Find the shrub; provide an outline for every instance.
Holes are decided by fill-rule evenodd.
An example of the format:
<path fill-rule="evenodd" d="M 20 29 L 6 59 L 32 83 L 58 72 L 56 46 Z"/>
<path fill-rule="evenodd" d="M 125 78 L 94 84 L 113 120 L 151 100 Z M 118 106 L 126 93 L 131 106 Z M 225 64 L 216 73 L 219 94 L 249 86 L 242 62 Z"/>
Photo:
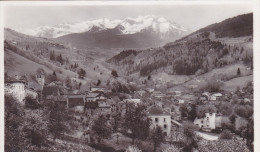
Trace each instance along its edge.
<path fill-rule="evenodd" d="M 25 107 L 31 109 L 39 109 L 40 107 L 39 103 L 35 100 L 37 99 L 35 99 L 31 96 L 26 96 L 25 99 Z"/>
<path fill-rule="evenodd" d="M 224 130 L 220 135 L 220 137 L 218 138 L 223 139 L 232 139 L 232 135 L 233 136 L 231 132 L 228 130 Z"/>
<path fill-rule="evenodd" d="M 117 71 L 113 70 L 112 70 L 111 74 L 115 77 L 118 77 Z"/>

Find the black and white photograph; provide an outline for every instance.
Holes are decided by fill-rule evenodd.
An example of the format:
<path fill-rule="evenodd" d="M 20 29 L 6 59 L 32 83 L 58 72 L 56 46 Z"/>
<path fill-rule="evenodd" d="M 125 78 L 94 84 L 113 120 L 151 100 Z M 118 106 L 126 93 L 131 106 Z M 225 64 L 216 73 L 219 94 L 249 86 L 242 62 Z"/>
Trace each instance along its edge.
<path fill-rule="evenodd" d="M 21 1 L 15 2 L 0 2 L 2 10 L 2 30 L 3 34 L 2 57 L 3 67 L 2 71 L 3 81 L 2 107 L 3 127 L 3 151 L 8 152 L 250 152 L 257 151 L 255 127 L 256 105 L 255 88 L 256 51 L 259 41 L 259 26 L 259 8 L 259 2 L 255 1 L 225 2 L 158 1 L 128 2 L 110 1 L 96 2 L 92 1 L 50 2 Z"/>

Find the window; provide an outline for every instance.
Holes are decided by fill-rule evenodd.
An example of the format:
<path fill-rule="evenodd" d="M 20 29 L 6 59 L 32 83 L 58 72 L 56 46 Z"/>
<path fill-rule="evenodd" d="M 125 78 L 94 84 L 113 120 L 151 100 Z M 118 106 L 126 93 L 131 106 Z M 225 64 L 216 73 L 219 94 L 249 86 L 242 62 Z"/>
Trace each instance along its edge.
<path fill-rule="evenodd" d="M 164 132 L 164 135 L 167 136 L 167 132 Z"/>
<path fill-rule="evenodd" d="M 168 128 L 167 127 L 166 123 L 164 126 L 164 129 Z"/>
<path fill-rule="evenodd" d="M 212 113 L 210 113 L 210 116 L 212 116 Z"/>
<path fill-rule="evenodd" d="M 166 122 L 166 118 L 164 118 L 164 122 Z"/>
<path fill-rule="evenodd" d="M 201 123 L 204 123 L 203 119 L 202 121 L 201 119 Z"/>
<path fill-rule="evenodd" d="M 155 122 L 158 122 L 158 118 L 155 118 Z"/>
<path fill-rule="evenodd" d="M 203 126 L 202 124 L 201 128 L 205 127 Z"/>

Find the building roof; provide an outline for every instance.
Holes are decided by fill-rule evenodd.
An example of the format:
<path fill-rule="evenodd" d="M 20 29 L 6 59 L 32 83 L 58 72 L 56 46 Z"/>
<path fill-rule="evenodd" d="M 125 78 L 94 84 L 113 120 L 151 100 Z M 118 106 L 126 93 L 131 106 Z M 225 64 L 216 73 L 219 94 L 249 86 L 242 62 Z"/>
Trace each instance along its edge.
<path fill-rule="evenodd" d="M 69 107 L 76 106 L 84 106 L 85 98 L 85 96 L 83 95 L 71 95 L 69 96 L 68 97 L 68 103 Z"/>
<path fill-rule="evenodd" d="M 44 96 L 51 95 L 59 95 L 59 87 L 57 86 L 44 86 L 42 92 L 42 93 Z"/>
<path fill-rule="evenodd" d="M 32 89 L 36 91 L 41 91 L 43 88 L 41 85 L 34 81 L 30 81 L 32 82 L 28 82 L 28 88 Z"/>
<path fill-rule="evenodd" d="M 98 108 L 98 102 L 85 102 L 85 107 L 88 108 L 93 109 Z"/>
<path fill-rule="evenodd" d="M 92 92 L 87 95 L 88 98 L 92 98 L 96 97 L 100 95 L 100 93 L 94 93 Z"/>
<path fill-rule="evenodd" d="M 67 96 L 65 95 L 55 96 L 57 95 L 53 96 L 55 95 L 49 95 L 45 98 L 48 100 L 59 101 L 67 101 Z"/>
<path fill-rule="evenodd" d="M 171 114 L 159 106 L 158 105 L 155 105 L 151 106 L 149 109 L 148 107 L 147 114 L 150 115 L 158 115 L 161 116 L 159 115 L 171 116 Z"/>
<path fill-rule="evenodd" d="M 47 85 L 49 86 L 58 85 L 59 86 L 63 86 L 63 82 L 59 81 L 53 81 Z"/>
<path fill-rule="evenodd" d="M 68 102 L 80 102 L 84 103 L 84 98 L 79 98 L 75 97 L 77 98 L 68 98 Z"/>
<path fill-rule="evenodd" d="M 128 102 L 137 104 L 141 103 L 141 99 L 124 99 L 123 102 Z"/>

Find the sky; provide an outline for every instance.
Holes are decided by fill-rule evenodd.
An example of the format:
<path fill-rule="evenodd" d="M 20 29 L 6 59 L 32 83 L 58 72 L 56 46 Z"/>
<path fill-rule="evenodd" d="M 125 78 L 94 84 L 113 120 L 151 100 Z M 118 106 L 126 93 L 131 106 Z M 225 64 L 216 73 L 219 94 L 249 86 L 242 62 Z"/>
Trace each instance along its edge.
<path fill-rule="evenodd" d="M 247 13 L 252 12 L 252 8 L 251 5 L 231 4 L 233 5 L 227 4 L 217 5 L 145 5 L 111 6 L 104 5 L 94 6 L 53 6 L 27 6 L 25 5 L 21 6 L 17 5 L 7 6 L 4 7 L 4 26 L 8 27 L 13 29 L 34 28 L 41 26 L 49 25 L 49 26 L 58 24 L 63 23 L 72 23 L 102 18 L 117 19 L 122 19 L 126 17 L 136 17 L 144 15 L 154 15 L 164 17 L 185 27 L 193 31 L 197 30 L 206 26 L 223 20 L 228 18 Z"/>

